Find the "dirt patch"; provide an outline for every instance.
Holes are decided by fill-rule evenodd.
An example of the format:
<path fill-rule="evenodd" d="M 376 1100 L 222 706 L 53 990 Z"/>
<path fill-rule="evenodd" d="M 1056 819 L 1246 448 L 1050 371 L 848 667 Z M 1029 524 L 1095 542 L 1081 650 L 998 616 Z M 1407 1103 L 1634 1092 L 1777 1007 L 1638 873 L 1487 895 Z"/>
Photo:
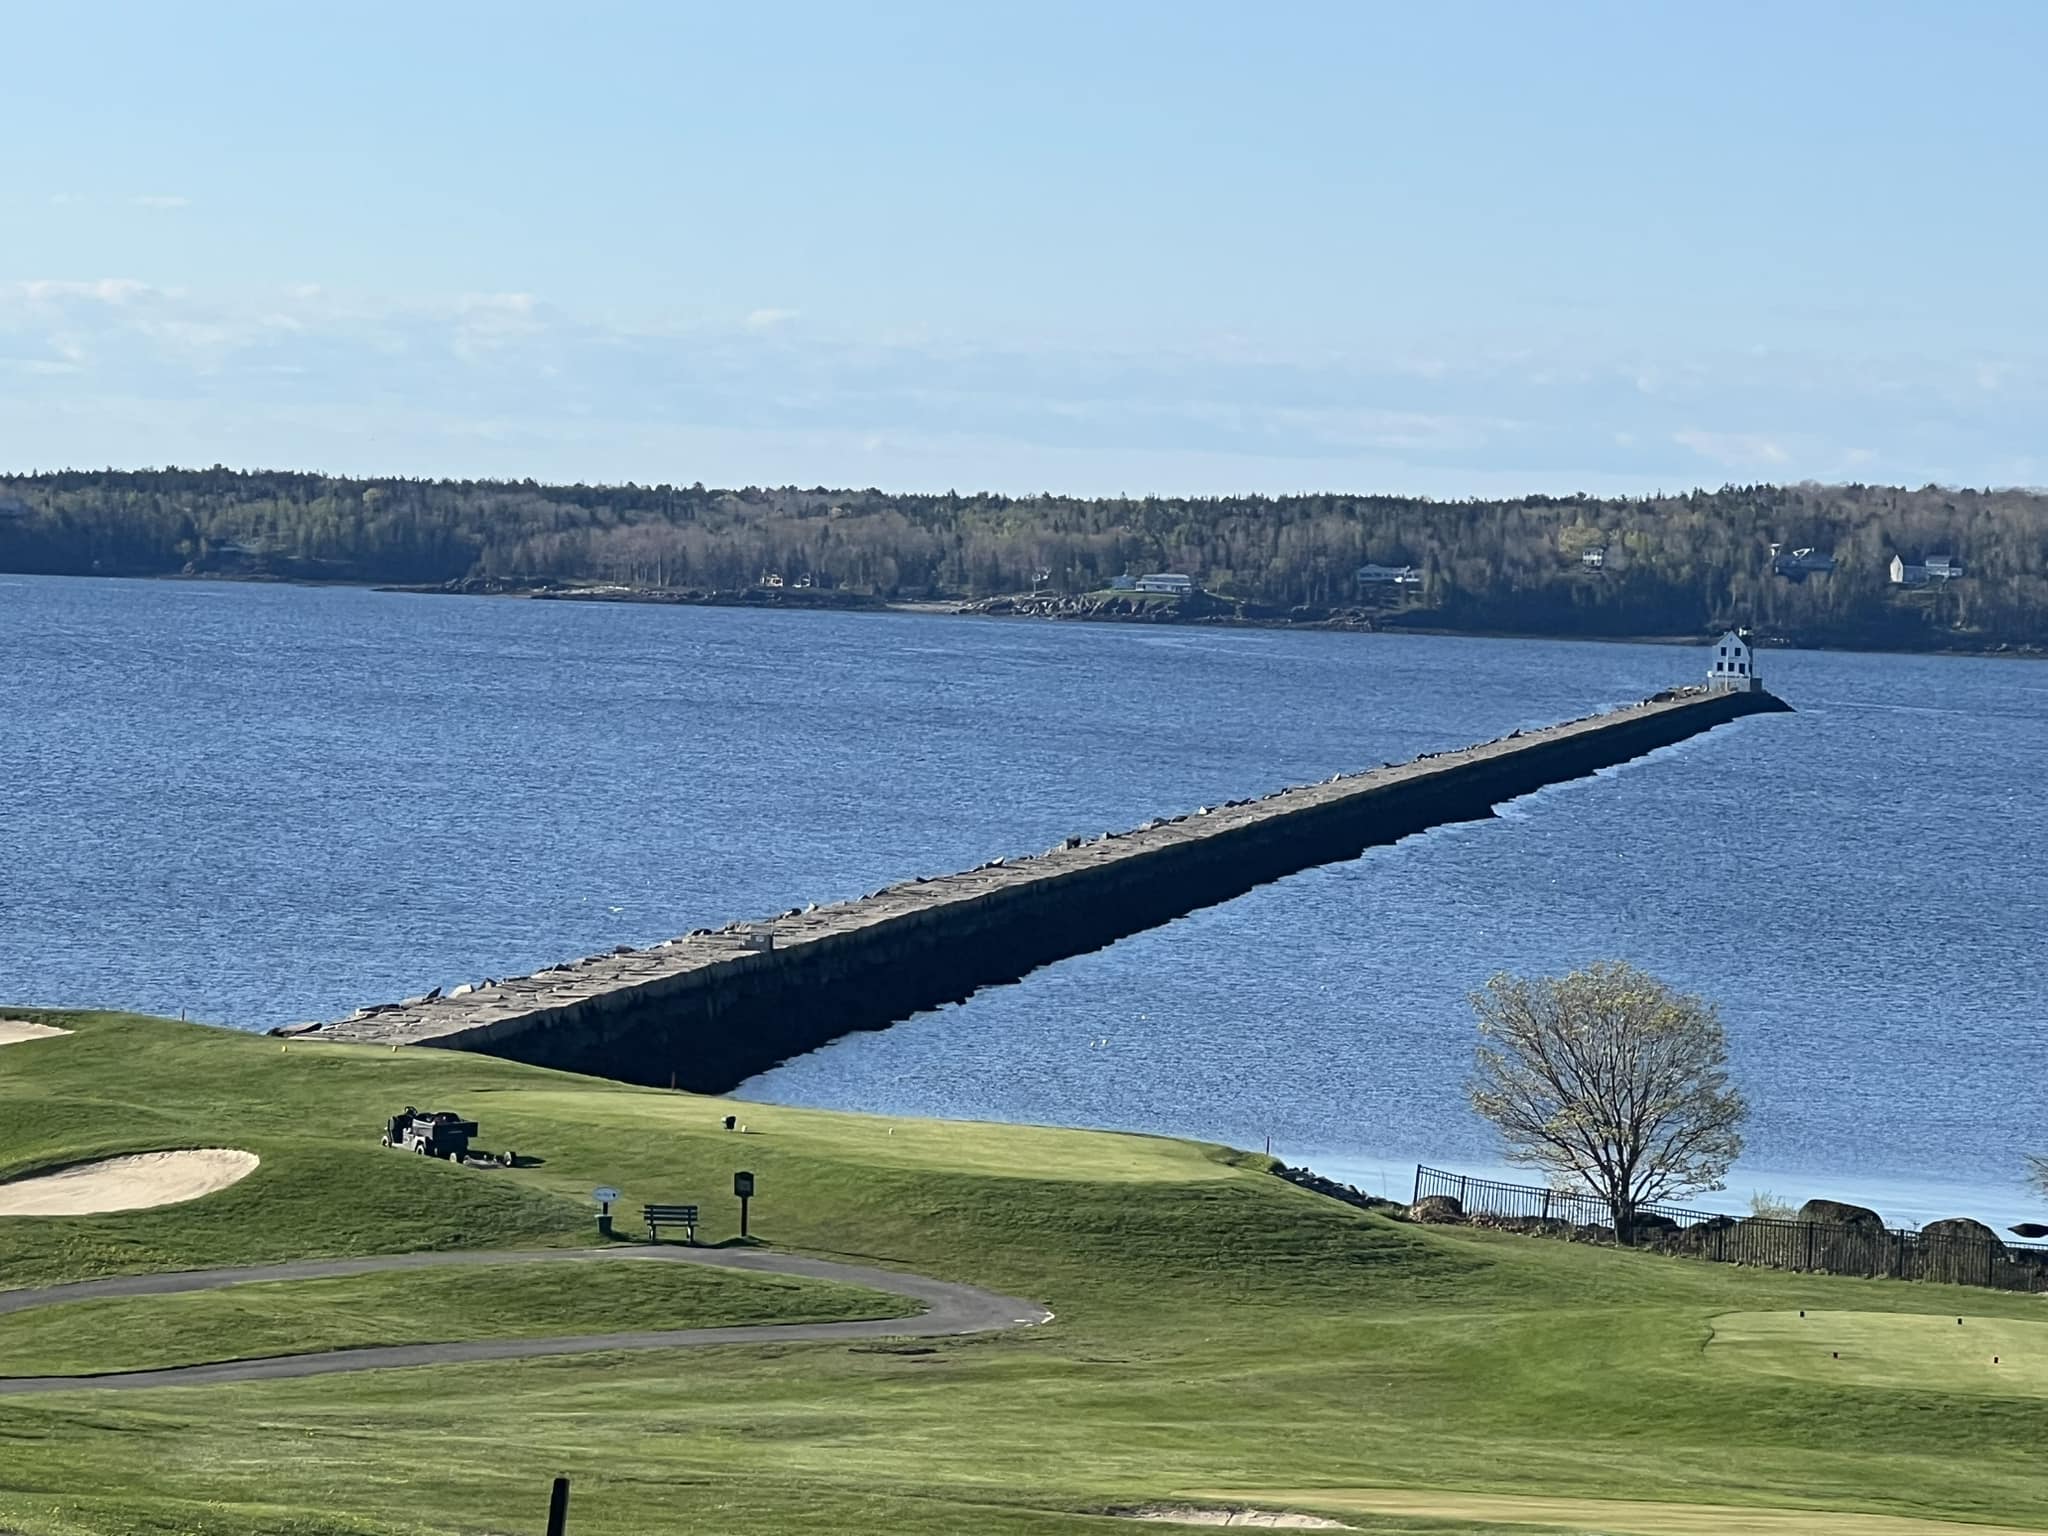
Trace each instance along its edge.
<path fill-rule="evenodd" d="M 194 1200 L 230 1186 L 253 1172 L 260 1162 L 256 1154 L 231 1148 L 159 1152 L 119 1157 L 69 1168 L 53 1173 L 0 1182 L 0 1216 L 70 1216 L 140 1210 Z"/>
<path fill-rule="evenodd" d="M 1367 1515 L 1548 1528 L 1573 1534 L 1596 1532 L 1603 1536 L 1995 1536 L 2026 1528 L 1812 1509 L 1768 1508 L 1544 1496 L 1497 1495 L 1450 1490 L 1349 1488 L 1306 1490 L 1231 1490 L 1214 1496 L 1305 1503 Z"/>
<path fill-rule="evenodd" d="M 54 1026 L 46 1025 L 25 1020 L 0 1018 L 0 1047 L 39 1039 L 67 1035 L 73 1032 Z"/>
<path fill-rule="evenodd" d="M 1301 1513 L 1247 1508 L 1206 1507 L 1173 1505 L 1109 1511 L 1117 1517 L 1140 1521 L 1210 1527 L 1337 1530 L 1353 1529 L 1335 1520 Z"/>

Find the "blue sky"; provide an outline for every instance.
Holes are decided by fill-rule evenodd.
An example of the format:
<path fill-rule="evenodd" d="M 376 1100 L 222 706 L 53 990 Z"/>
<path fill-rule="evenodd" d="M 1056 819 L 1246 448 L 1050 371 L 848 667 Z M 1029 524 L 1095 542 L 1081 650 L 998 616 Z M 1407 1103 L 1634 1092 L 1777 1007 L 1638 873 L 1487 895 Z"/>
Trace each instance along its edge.
<path fill-rule="evenodd" d="M 362 472 L 1104 492 L 1643 490 L 1802 477 L 2007 485 L 2048 483 L 2048 296 L 2042 283 L 2048 124 L 2036 103 L 2048 8 L 2034 5 L 781 5 L 40 5 L 1 0 L 10 61 L 0 189 L 0 469 L 218 461 Z"/>

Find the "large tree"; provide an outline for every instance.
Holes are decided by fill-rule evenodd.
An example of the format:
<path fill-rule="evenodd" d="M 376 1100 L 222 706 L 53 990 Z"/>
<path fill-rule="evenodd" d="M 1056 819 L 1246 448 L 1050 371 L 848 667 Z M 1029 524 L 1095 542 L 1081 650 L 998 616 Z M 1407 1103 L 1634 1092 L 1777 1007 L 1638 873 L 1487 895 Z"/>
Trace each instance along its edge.
<path fill-rule="evenodd" d="M 1748 1109 L 1727 1078 L 1725 1032 L 1714 1009 L 1623 963 L 1600 963 L 1557 979 L 1497 976 L 1472 998 L 1481 1033 L 1470 1101 L 1507 1139 L 1509 1161 L 1543 1170 L 1554 1185 L 1592 1194 L 1608 1205 L 1619 1241 L 1630 1242 L 1640 1208 L 1657 1201 L 1724 1187 L 1723 1178 L 1742 1147 L 1740 1128 Z"/>

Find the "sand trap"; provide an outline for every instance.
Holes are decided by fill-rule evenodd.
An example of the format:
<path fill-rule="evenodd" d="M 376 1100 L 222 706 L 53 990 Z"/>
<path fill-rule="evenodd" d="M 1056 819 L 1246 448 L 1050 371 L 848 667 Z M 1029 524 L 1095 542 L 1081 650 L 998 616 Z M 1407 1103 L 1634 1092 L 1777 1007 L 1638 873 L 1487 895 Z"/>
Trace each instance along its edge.
<path fill-rule="evenodd" d="M 25 1020 L 0 1018 L 0 1047 L 48 1037 L 67 1035 L 72 1031 Z"/>
<path fill-rule="evenodd" d="M 1122 1518 L 1141 1521 L 1212 1527 L 1337 1530 L 1353 1529 L 1335 1520 L 1299 1513 L 1237 1508 L 1206 1508 L 1190 1506 L 1157 1506 L 1113 1512 Z"/>
<path fill-rule="evenodd" d="M 253 1172 L 260 1162 L 255 1153 L 227 1148 L 160 1152 L 120 1157 L 65 1169 L 56 1173 L 0 1182 L 0 1216 L 70 1216 L 140 1210 L 193 1200 L 230 1186 Z"/>

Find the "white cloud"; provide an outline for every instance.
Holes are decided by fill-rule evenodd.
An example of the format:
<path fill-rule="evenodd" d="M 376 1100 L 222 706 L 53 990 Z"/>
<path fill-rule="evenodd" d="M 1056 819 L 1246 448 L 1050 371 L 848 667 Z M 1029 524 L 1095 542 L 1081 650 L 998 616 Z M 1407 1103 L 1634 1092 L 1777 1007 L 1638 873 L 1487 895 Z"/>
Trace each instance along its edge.
<path fill-rule="evenodd" d="M 727 466 L 727 478 L 1112 490 L 1594 491 L 1736 479 L 1865 478 L 1985 481 L 2026 448 L 2048 395 L 2048 370 L 2034 357 L 1988 358 L 1998 389 L 1985 391 L 1978 358 L 1787 356 L 1761 368 L 1745 351 L 1671 357 L 1487 351 L 1114 349 L 1039 334 L 1014 345 L 910 331 L 854 338 L 780 308 L 729 314 L 723 323 L 575 312 L 524 291 L 380 297 L 283 282 L 203 294 L 115 277 L 0 283 L 0 436 L 28 443 L 25 411 L 72 411 L 66 451 L 118 462 L 226 457 L 217 435 L 239 432 L 248 462 L 353 462 L 362 468 L 648 476 L 669 445 Z M 395 421 L 412 448 L 382 464 L 379 435 Z M 94 410 L 124 399 L 118 427 L 94 428 Z M 1771 422 L 1766 431 L 1709 429 L 1714 421 Z M 343 423 L 373 415 L 378 431 L 353 437 Z M 1869 380 L 1898 377 L 1897 395 L 1872 395 Z"/>
<path fill-rule="evenodd" d="M 1672 434 L 1672 441 L 1702 457 L 1729 468 L 1750 468 L 1784 465 L 1791 456 L 1777 440 L 1761 434 L 1708 432 L 1696 429 L 1687 429 Z"/>
<path fill-rule="evenodd" d="M 31 280 L 12 285 L 13 292 L 32 301 L 45 303 L 69 300 L 88 300 L 110 305 L 125 305 L 143 297 L 157 295 L 160 291 L 136 279 L 104 278 L 96 280 Z M 0 287 L 0 297 L 8 290 Z"/>
<path fill-rule="evenodd" d="M 534 312 L 536 301 L 534 294 L 521 292 L 473 293 L 462 295 L 458 301 L 458 307 L 462 312 L 497 315 L 528 316 Z"/>

